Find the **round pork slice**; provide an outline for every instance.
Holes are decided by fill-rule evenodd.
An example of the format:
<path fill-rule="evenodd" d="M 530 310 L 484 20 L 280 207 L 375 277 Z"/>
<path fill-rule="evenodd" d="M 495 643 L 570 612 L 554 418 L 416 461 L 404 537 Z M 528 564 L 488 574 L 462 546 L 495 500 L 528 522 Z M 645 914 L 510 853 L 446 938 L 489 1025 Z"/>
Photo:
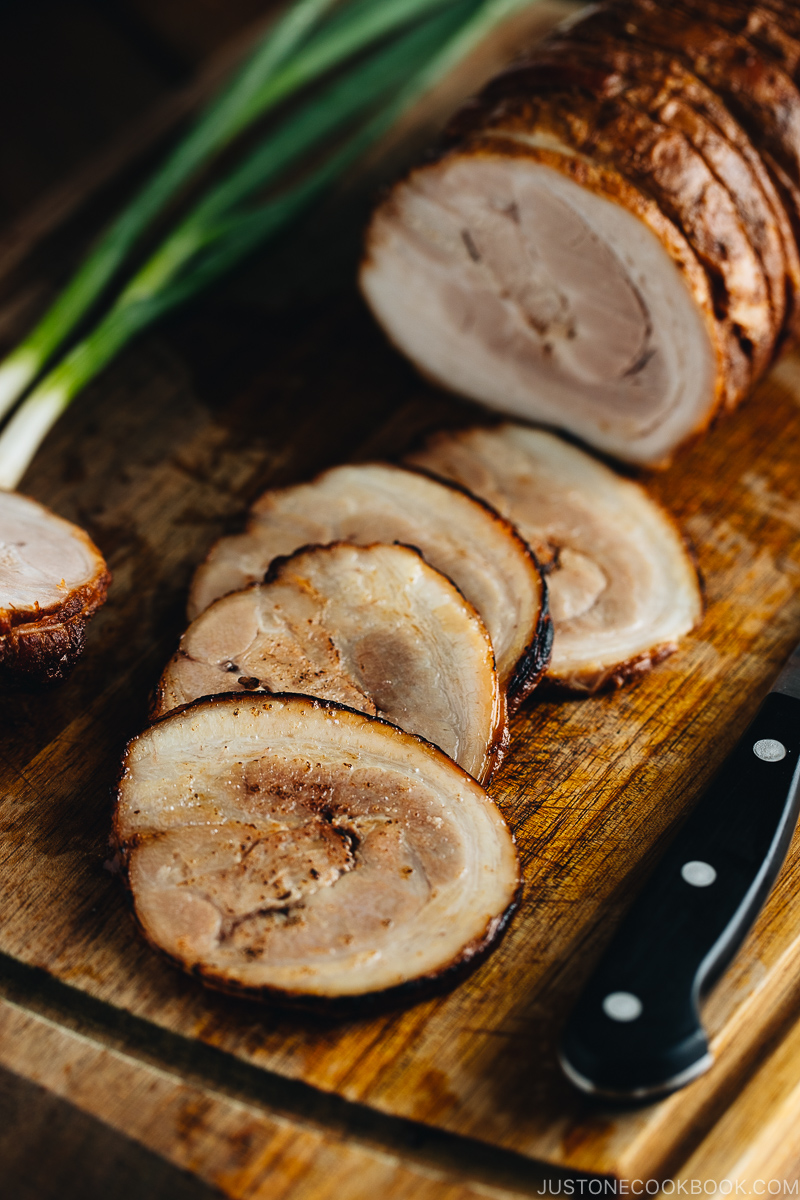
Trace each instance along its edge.
<path fill-rule="evenodd" d="M 202 696 L 239 691 L 294 692 L 332 700 L 373 716 L 377 715 L 437 745 L 480 782 L 487 782 L 506 743 L 505 703 L 496 672 L 491 642 L 479 615 L 447 578 L 429 566 L 414 548 L 380 544 L 364 548 L 342 543 L 302 551 L 272 563 L 268 580 L 217 600 L 190 625 L 160 681 L 154 713 L 156 717 Z"/>
<path fill-rule="evenodd" d="M 477 428 L 437 434 L 411 460 L 475 490 L 515 523 L 546 565 L 555 638 L 548 677 L 565 688 L 585 693 L 624 683 L 675 650 L 679 641 L 701 619 L 702 598 L 696 570 L 671 519 L 637 484 L 622 478 L 589 455 L 549 433 L 506 422 L 497 428 Z"/>
<path fill-rule="evenodd" d="M 125 758 L 114 823 L 114 836 L 141 930 L 152 943 L 206 983 L 227 990 L 299 999 L 356 997 L 444 977 L 495 943 L 515 903 L 520 877 L 513 839 L 499 811 L 477 782 L 439 750 L 386 722 L 308 697 L 246 695 L 205 698 L 158 721 L 130 743 Z"/>
<path fill-rule="evenodd" d="M 664 462 L 685 439 L 707 427 L 729 389 L 728 340 L 715 314 L 709 280 L 686 238 L 653 199 L 611 167 L 580 153 L 553 129 L 532 123 L 527 135 L 519 127 L 481 139 L 479 131 L 461 147 L 416 170 L 397 185 L 372 216 L 360 278 L 362 292 L 390 339 L 432 381 L 510 414 L 564 428 L 617 457 L 637 462 Z"/>
<path fill-rule="evenodd" d="M 546 589 L 533 554 L 513 526 L 483 503 L 459 489 L 418 472 L 378 463 L 331 468 L 309 483 L 268 491 L 254 504 L 245 534 L 219 540 L 195 575 L 189 599 L 189 619 L 193 619 L 217 598 L 263 578 L 272 560 L 305 546 L 344 541 L 360 545 L 398 542 L 418 548 L 428 563 L 452 580 L 482 618 L 492 641 L 498 674 L 512 707 L 530 693 L 546 667 L 552 634 L 547 608 Z"/>
<path fill-rule="evenodd" d="M 0 491 L 0 687 L 15 687 L 55 682 L 66 676 L 83 649 L 88 619 L 104 603 L 111 576 L 102 555 L 84 530 L 31 499 L 16 492 Z"/>

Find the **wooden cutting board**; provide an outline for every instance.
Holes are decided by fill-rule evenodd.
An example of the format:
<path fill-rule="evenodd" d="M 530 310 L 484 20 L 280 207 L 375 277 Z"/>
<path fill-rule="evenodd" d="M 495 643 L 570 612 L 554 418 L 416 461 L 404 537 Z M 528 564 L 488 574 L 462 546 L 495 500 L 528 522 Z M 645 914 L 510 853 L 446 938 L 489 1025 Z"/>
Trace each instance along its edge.
<path fill-rule="evenodd" d="M 159 1042 L 160 1032 L 219 1048 L 222 1074 L 242 1060 L 262 1070 L 277 1093 L 299 1083 L 351 1102 L 569 1169 L 644 1178 L 659 1176 L 682 1158 L 723 1110 L 795 1008 L 800 994 L 800 842 L 794 849 L 757 927 L 704 1009 L 717 1061 L 712 1071 L 676 1097 L 637 1112 L 611 1111 L 576 1095 L 559 1074 L 554 1053 L 560 1028 L 577 992 L 650 864 L 752 717 L 781 661 L 800 637 L 800 357 L 786 358 L 746 405 L 662 472 L 642 478 L 674 514 L 695 548 L 708 592 L 706 618 L 680 651 L 635 687 L 591 700 L 555 702 L 535 697 L 513 721 L 511 752 L 491 790 L 517 836 L 525 874 L 524 902 L 500 948 L 471 978 L 449 993 L 411 1008 L 341 1023 L 296 1015 L 213 994 L 160 959 L 135 933 L 119 883 L 106 867 L 111 794 L 124 742 L 143 726 L 149 694 L 182 628 L 186 588 L 193 569 L 215 537 L 239 523 L 249 501 L 267 486 L 294 482 L 336 462 L 399 454 L 426 430 L 469 419 L 474 410 L 427 387 L 387 346 L 352 288 L 353 242 L 342 239 L 336 270 L 324 265 L 325 232 L 312 224 L 292 246 L 215 300 L 142 340 L 84 395 L 50 437 L 21 488 L 89 529 L 115 572 L 109 602 L 91 627 L 87 652 L 70 682 L 49 694 L 0 700 L 0 978 L 24 976 L 32 990 L 55 985 L 25 968 L 40 968 L 64 986 L 65 1003 L 111 1024 L 134 1018 Z M 4 280 L 0 329 L 12 338 L 73 252 L 78 234 L 68 234 L 56 250 Z M 300 259 L 306 284 L 288 294 L 284 284 Z"/>

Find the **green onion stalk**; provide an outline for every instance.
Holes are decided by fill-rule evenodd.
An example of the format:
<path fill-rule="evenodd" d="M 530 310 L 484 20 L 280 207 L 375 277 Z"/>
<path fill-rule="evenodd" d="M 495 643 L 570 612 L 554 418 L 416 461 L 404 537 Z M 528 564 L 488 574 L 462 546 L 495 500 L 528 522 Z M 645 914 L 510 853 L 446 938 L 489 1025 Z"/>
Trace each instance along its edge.
<path fill-rule="evenodd" d="M 384 136 L 402 114 L 462 60 L 498 24 L 532 0 L 358 0 L 336 5 L 334 0 L 297 0 L 177 149 L 103 237 L 37 327 L 0 367 L 0 420 L 68 343 L 78 323 L 100 304 L 147 229 L 186 183 L 257 119 L 358 55 L 347 71 L 288 114 L 221 182 L 211 185 L 128 282 L 87 334 L 56 363 L 17 408 L 0 436 L 0 488 L 15 488 L 51 427 L 75 397 L 133 337 L 164 314 L 192 298 L 297 219 L 320 199 Z M 309 156 L 334 144 L 334 149 L 289 185 L 284 180 Z"/>
<path fill-rule="evenodd" d="M 145 231 L 188 182 L 252 124 L 348 58 L 429 11 L 454 0 L 358 0 L 339 11 L 329 23 L 303 44 L 339 0 L 297 0 L 255 53 L 197 122 L 194 128 L 111 227 L 31 334 L 0 366 L 0 415 L 1 419 L 58 350 L 112 280 Z"/>

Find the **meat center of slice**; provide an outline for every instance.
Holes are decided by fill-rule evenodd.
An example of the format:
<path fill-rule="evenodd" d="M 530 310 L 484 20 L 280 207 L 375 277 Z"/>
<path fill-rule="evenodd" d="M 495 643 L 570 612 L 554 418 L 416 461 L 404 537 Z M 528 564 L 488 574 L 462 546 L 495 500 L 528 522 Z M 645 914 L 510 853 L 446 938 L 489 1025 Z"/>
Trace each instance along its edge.
<path fill-rule="evenodd" d="M 548 149 L 514 138 L 520 152 L 478 150 L 445 156 L 440 162 L 412 173 L 378 210 L 372 224 L 360 286 L 394 343 L 437 383 L 507 412 L 568 429 L 596 445 L 641 461 L 657 460 L 706 415 L 716 393 L 719 351 L 702 278 L 677 229 L 664 223 L 664 242 L 655 231 L 665 221 L 639 192 L 619 201 L 611 182 L 601 174 L 584 188 L 568 176 L 572 159 L 564 152 L 561 170 L 538 159 Z"/>
<path fill-rule="evenodd" d="M 608 383 L 630 374 L 647 354 L 649 327 L 644 304 L 621 262 L 578 213 L 536 180 L 518 181 L 508 193 L 492 192 L 483 195 L 447 192 L 443 206 L 452 219 L 463 221 L 461 236 L 471 263 L 463 262 L 472 275 L 483 271 L 485 285 L 494 290 L 507 309 L 511 305 L 533 335 L 527 342 L 530 355 L 550 362 L 583 383 Z"/>
<path fill-rule="evenodd" d="M 592 558 L 581 552 L 565 547 L 559 550 L 551 572 L 548 576 L 549 611 L 556 622 L 566 621 L 589 611 L 595 604 L 608 585 L 608 580 L 603 570 Z"/>
<path fill-rule="evenodd" d="M 273 964 L 353 952 L 361 945 L 381 943 L 420 911 L 438 886 L 458 875 L 464 865 L 464 847 L 436 811 L 440 806 L 424 786 L 398 782 L 384 771 L 287 762 L 267 756 L 241 765 L 241 776 L 227 779 L 222 792 L 199 800 L 213 807 L 215 820 L 147 837 L 134 854 L 133 870 L 139 889 L 160 891 L 164 902 L 155 908 L 165 926 L 159 935 L 167 945 L 175 939 L 212 946 L 253 961 L 267 955 Z"/>

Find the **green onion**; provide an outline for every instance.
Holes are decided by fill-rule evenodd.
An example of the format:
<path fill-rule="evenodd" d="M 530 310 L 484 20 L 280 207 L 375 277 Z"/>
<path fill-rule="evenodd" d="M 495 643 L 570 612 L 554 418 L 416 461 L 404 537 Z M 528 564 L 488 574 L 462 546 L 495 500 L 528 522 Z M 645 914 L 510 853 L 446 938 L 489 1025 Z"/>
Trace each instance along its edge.
<path fill-rule="evenodd" d="M 258 115 L 366 46 L 378 45 L 371 55 L 288 115 L 220 184 L 212 185 L 127 284 L 93 329 L 62 358 L 21 404 L 0 436 L 0 487 L 15 488 L 44 437 L 75 396 L 138 333 L 169 310 L 192 298 L 306 211 L 391 128 L 399 116 L 467 55 L 495 25 L 532 0 L 356 0 L 336 11 L 312 38 L 298 43 L 331 5 L 330 0 L 300 0 L 160 171 L 115 224 L 38 327 L 0 368 L 0 415 L 16 399 L 66 341 L 78 320 L 95 304 L 150 221 L 180 185 L 208 156 L 197 137 L 204 127 L 217 150 Z M 340 145 L 296 182 L 259 201 L 258 195 L 281 182 L 282 175 L 338 136 Z"/>
<path fill-rule="evenodd" d="M 344 10 L 304 46 L 302 42 L 338 0 L 301 0 L 293 5 L 238 75 L 203 115 L 193 129 L 98 244 L 61 295 L 24 342 L 0 366 L 0 419 L 4 415 L 60 348 L 115 275 L 146 230 L 182 187 L 215 156 L 255 121 L 362 49 L 431 11 L 454 0 L 391 0 L 362 2 Z"/>

